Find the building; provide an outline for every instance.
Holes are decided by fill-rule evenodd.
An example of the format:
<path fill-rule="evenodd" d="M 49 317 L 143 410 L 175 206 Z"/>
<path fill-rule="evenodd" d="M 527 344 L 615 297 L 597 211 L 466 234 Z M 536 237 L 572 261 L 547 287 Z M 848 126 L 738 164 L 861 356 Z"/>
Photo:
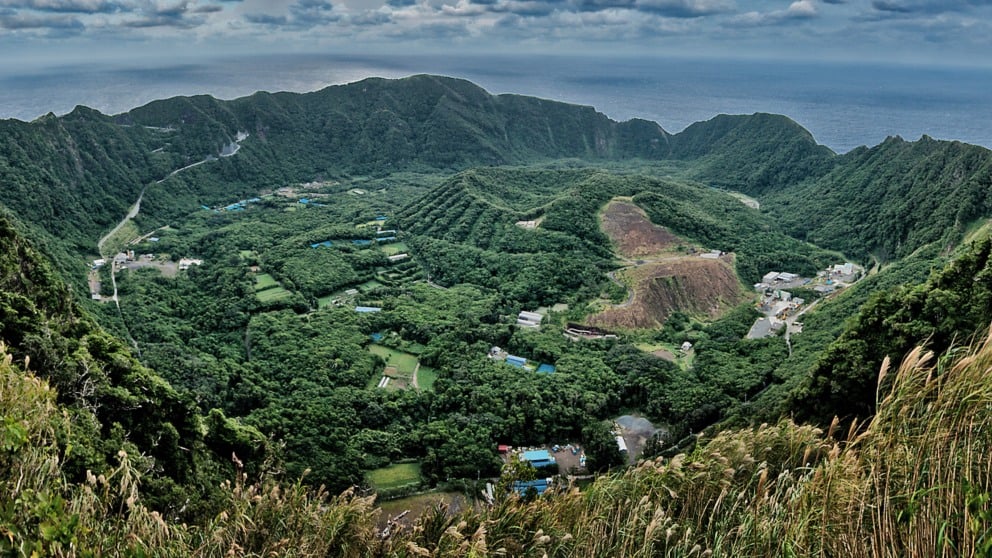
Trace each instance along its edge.
<path fill-rule="evenodd" d="M 185 258 L 181 258 L 179 262 L 179 270 L 182 271 L 188 270 L 190 266 L 194 265 L 198 266 L 202 265 L 203 261 L 202 259 Z"/>
<path fill-rule="evenodd" d="M 556 464 L 554 457 L 546 450 L 534 450 L 523 452 L 521 456 L 523 460 L 527 462 L 535 468 L 539 468 L 551 466 Z"/>
<path fill-rule="evenodd" d="M 359 313 L 374 313 L 379 312 L 383 309 L 377 307 L 356 306 L 355 311 Z"/>
<path fill-rule="evenodd" d="M 681 344 L 680 350 L 682 353 L 686 353 L 690 351 L 691 350 L 693 346 L 691 342 L 687 341 L 686 341 Z"/>
<path fill-rule="evenodd" d="M 521 368 L 526 364 L 526 359 L 522 357 L 511 355 L 508 354 L 505 359 L 506 363 L 512 366 Z"/>
<path fill-rule="evenodd" d="M 513 489 L 519 496 L 526 496 L 532 489 L 539 496 L 546 492 L 548 488 L 550 479 L 536 479 L 538 480 L 526 481 L 514 481 L 513 485 Z"/>
<path fill-rule="evenodd" d="M 627 452 L 628 450 L 626 443 L 624 439 L 621 435 L 616 435 L 615 438 L 620 452 Z"/>
<path fill-rule="evenodd" d="M 536 371 L 538 373 L 545 374 L 549 374 L 554 373 L 556 369 L 555 366 L 548 364 L 541 364 Z"/>
<path fill-rule="evenodd" d="M 784 282 L 791 282 L 797 280 L 799 277 L 799 275 L 791 273 L 783 272 L 778 274 L 778 280 Z"/>
<path fill-rule="evenodd" d="M 393 263 L 404 260 L 409 258 L 409 255 L 406 253 L 400 253 L 388 257 L 389 262 Z"/>
<path fill-rule="evenodd" d="M 534 312 L 522 311 L 518 314 L 517 325 L 522 327 L 539 328 L 543 317 L 542 315 Z"/>

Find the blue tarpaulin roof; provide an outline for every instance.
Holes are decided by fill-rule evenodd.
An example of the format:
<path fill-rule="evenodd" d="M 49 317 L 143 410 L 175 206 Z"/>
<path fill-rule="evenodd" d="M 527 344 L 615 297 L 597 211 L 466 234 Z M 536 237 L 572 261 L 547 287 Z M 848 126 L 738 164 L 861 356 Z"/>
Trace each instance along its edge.
<path fill-rule="evenodd" d="M 542 364 L 535 370 L 539 373 L 549 374 L 555 372 L 555 366 L 547 364 Z"/>
<path fill-rule="evenodd" d="M 506 358 L 506 363 L 512 366 L 518 367 L 522 367 L 526 362 L 525 358 L 512 355 L 508 355 Z"/>
<path fill-rule="evenodd" d="M 530 451 L 525 451 L 523 454 L 523 459 L 529 462 L 540 461 L 552 461 L 552 457 L 550 453 L 546 450 L 534 450 Z"/>
<path fill-rule="evenodd" d="M 513 488 L 521 497 L 527 493 L 528 489 L 533 488 L 537 493 L 539 495 L 543 494 L 548 488 L 548 483 L 546 479 L 537 479 L 539 480 L 525 481 L 514 481 Z"/>
<path fill-rule="evenodd" d="M 330 240 L 326 240 L 326 241 L 310 244 L 311 248 L 327 247 L 331 247 L 333 244 Z"/>
<path fill-rule="evenodd" d="M 381 308 L 377 307 L 373 307 L 357 306 L 355 309 L 356 312 L 363 313 L 367 313 L 380 312 Z"/>

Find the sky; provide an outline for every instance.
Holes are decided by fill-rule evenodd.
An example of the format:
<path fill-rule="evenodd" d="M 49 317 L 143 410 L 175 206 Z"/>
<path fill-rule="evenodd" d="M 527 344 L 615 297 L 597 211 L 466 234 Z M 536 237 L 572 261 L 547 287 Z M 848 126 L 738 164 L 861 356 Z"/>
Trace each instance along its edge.
<path fill-rule="evenodd" d="M 939 66 L 992 66 L 992 0 L 0 0 L 0 69 L 85 62 L 192 58 L 213 55 L 242 55 L 305 52 L 370 53 L 522 53 L 602 55 L 648 55 L 685 57 L 890 62 Z"/>

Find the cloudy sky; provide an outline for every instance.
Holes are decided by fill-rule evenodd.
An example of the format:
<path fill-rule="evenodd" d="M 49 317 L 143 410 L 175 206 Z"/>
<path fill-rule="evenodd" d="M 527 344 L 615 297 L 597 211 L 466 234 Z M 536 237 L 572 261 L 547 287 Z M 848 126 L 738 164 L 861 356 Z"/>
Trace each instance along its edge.
<path fill-rule="evenodd" d="M 129 58 L 290 52 L 459 53 L 560 53 L 894 61 L 946 65 L 992 65 L 992 0 L 0 0 L 0 65 Z"/>

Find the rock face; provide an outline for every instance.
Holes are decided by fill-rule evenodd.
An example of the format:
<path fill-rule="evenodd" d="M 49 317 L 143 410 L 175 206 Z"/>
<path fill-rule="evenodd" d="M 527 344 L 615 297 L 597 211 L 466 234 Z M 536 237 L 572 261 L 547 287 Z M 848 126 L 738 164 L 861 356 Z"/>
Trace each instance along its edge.
<path fill-rule="evenodd" d="M 625 271 L 634 291 L 633 299 L 624 304 L 612 307 L 588 319 L 591 325 L 604 328 L 652 328 L 660 326 L 674 311 L 681 311 L 691 315 L 702 315 L 716 317 L 743 299 L 742 289 L 733 269 L 731 256 L 725 256 L 717 260 L 687 257 L 642 265 Z"/>

